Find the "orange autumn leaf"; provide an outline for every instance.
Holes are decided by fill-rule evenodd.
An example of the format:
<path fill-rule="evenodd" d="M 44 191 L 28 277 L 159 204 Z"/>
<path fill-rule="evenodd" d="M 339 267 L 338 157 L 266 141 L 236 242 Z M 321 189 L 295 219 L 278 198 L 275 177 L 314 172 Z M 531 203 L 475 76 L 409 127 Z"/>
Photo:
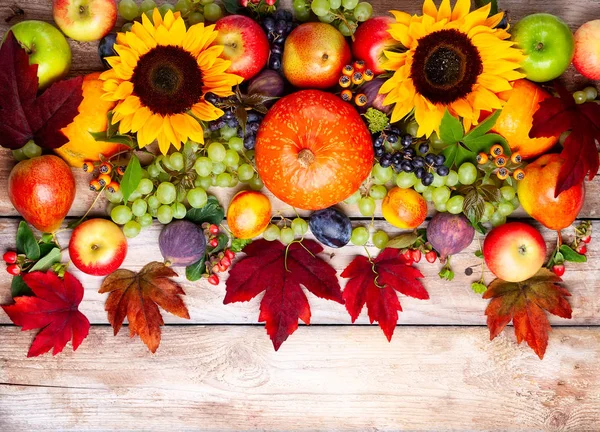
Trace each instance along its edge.
<path fill-rule="evenodd" d="M 490 331 L 490 340 L 494 339 L 504 328 L 512 320 L 518 344 L 525 340 L 541 360 L 545 353 L 548 342 L 548 333 L 551 329 L 545 311 L 563 318 L 571 319 L 572 309 L 566 298 L 571 295 L 566 289 L 558 285 L 562 280 L 548 269 L 542 268 L 535 276 L 522 282 L 509 282 L 499 279 L 492 281 L 482 298 L 492 299 L 486 308 L 487 324 Z"/>
<path fill-rule="evenodd" d="M 119 269 L 107 277 L 103 282 L 99 293 L 110 293 L 104 309 L 108 312 L 108 319 L 114 330 L 114 334 L 117 335 L 126 316 L 128 321 L 131 337 L 138 335 L 153 354 L 160 344 L 161 334 L 160 326 L 165 325 L 158 307 L 179 317 L 189 319 L 189 314 L 184 302 L 180 296 L 186 295 L 181 286 L 169 278 L 178 276 L 172 269 L 159 262 L 150 262 L 138 273 L 124 269 Z"/>

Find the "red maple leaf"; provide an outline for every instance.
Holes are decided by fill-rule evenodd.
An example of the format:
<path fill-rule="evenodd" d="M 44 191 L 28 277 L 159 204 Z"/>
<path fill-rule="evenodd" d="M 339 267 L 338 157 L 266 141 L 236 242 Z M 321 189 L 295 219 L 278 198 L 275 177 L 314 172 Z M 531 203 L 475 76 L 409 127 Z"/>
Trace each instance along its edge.
<path fill-rule="evenodd" d="M 71 274 L 66 272 L 62 281 L 54 272 L 34 272 L 23 275 L 23 279 L 27 286 L 31 288 L 35 296 L 22 296 L 14 298 L 16 304 L 1 306 L 15 325 L 21 326 L 23 330 L 41 329 L 34 339 L 27 356 L 32 357 L 41 355 L 53 348 L 53 355 L 60 353 L 71 339 L 74 352 L 88 335 L 90 324 L 88 319 L 77 309 L 83 297 L 84 290 L 80 282 Z"/>
<path fill-rule="evenodd" d="M 293 243 L 286 248 L 280 241 L 270 242 L 262 239 L 253 242 L 244 248 L 245 257 L 233 265 L 226 283 L 226 293 L 224 304 L 249 301 L 264 291 L 265 293 L 261 301 L 259 322 L 266 322 L 266 328 L 275 349 L 278 350 L 281 345 L 298 327 L 298 319 L 310 325 L 311 312 L 307 297 L 300 286 L 302 286 L 318 297 L 343 303 L 341 289 L 334 269 L 327 263 L 316 256 L 324 249 L 316 242 L 311 240 L 304 240 L 300 243 Z"/>
<path fill-rule="evenodd" d="M 48 148 L 57 148 L 67 143 L 67 139 L 60 129 L 71 123 L 73 119 L 78 113 L 78 108 L 82 98 L 82 92 L 81 85 L 84 77 L 79 77 L 55 82 L 38 97 L 37 64 L 29 65 L 29 58 L 25 50 L 20 47 L 13 34 L 9 31 L 0 49 L 0 119 L 0 145 L 7 148 L 16 149 L 23 147 L 29 140 L 33 139 L 37 145 Z"/>
<path fill-rule="evenodd" d="M 492 299 L 486 308 L 487 324 L 490 331 L 490 340 L 494 339 L 505 327 L 512 320 L 518 344 L 525 340 L 541 360 L 545 353 L 548 342 L 548 333 L 551 329 L 548 319 L 544 310 L 563 318 L 571 318 L 572 310 L 566 298 L 571 294 L 564 288 L 556 284 L 562 280 L 548 269 L 542 268 L 534 277 L 522 282 L 509 282 L 499 279 L 492 281 L 483 296 L 484 299 Z"/>
<path fill-rule="evenodd" d="M 391 341 L 398 319 L 398 312 L 402 310 L 396 291 L 405 295 L 420 299 L 429 299 L 428 293 L 418 279 L 423 277 L 422 273 L 416 268 L 409 264 L 401 255 L 399 249 L 391 248 L 385 248 L 373 261 L 364 256 L 358 256 L 345 268 L 340 277 L 349 278 L 343 293 L 346 308 L 354 323 L 360 314 L 365 303 L 371 324 L 376 321 L 389 341 Z"/>
<path fill-rule="evenodd" d="M 539 108 L 533 117 L 533 124 L 529 134 L 532 138 L 557 136 L 566 131 L 571 131 L 564 143 L 561 155 L 565 160 L 558 177 L 555 192 L 555 197 L 564 191 L 584 181 L 586 175 L 588 175 L 588 180 L 592 180 L 599 170 L 600 162 L 596 141 L 600 141 L 600 104 L 593 102 L 588 102 L 581 104 L 576 104 L 572 94 L 556 80 L 554 84 L 559 97 L 548 98 L 541 102 Z"/>

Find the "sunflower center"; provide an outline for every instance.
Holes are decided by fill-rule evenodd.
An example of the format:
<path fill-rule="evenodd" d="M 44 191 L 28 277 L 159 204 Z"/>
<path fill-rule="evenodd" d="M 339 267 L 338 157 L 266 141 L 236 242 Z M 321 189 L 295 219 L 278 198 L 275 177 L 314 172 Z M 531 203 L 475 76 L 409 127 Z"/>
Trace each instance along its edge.
<path fill-rule="evenodd" d="M 469 94 L 478 77 L 483 72 L 483 66 L 481 58 L 477 49 L 472 43 L 466 34 L 454 29 L 447 29 L 434 32 L 420 39 L 414 54 L 411 70 L 411 77 L 418 92 L 433 103 L 448 104 Z"/>
<path fill-rule="evenodd" d="M 131 80 L 134 86 L 134 94 L 138 96 L 143 104 L 155 113 L 166 115 L 182 113 L 190 109 L 202 96 L 202 73 L 194 57 L 188 52 L 179 47 L 171 46 L 157 46 L 141 57 L 136 66 Z"/>

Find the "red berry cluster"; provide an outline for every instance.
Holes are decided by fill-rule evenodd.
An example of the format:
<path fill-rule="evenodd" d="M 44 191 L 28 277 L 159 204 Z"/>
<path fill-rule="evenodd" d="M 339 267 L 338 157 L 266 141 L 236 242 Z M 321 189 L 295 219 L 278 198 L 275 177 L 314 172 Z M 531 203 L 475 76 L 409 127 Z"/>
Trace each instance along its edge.
<path fill-rule="evenodd" d="M 360 86 L 364 83 L 371 81 L 374 77 L 374 73 L 370 69 L 366 69 L 364 61 L 360 60 L 352 64 L 345 65 L 342 70 L 342 74 L 337 82 L 342 89 L 340 96 L 344 101 L 349 102 L 354 101 L 355 105 L 361 107 L 367 104 L 368 100 L 367 96 L 360 91 Z"/>
<path fill-rule="evenodd" d="M 258 5 L 263 1 L 268 6 L 274 6 L 276 2 L 276 0 L 239 0 L 239 4 L 243 7 L 247 7 L 249 4 Z"/>
<path fill-rule="evenodd" d="M 120 185 L 117 176 L 123 176 L 125 172 L 126 166 L 116 166 L 109 162 L 102 162 L 96 165 L 95 161 L 85 160 L 82 167 L 84 172 L 90 173 L 97 172 L 97 176 L 89 183 L 90 190 L 98 192 L 99 191 L 106 187 L 109 192 L 114 193 L 120 189 Z"/>
<path fill-rule="evenodd" d="M 14 251 L 8 251 L 3 254 L 3 259 L 7 266 L 6 269 L 9 274 L 13 276 L 17 276 L 21 273 L 21 269 L 18 263 L 18 254 Z"/>
<path fill-rule="evenodd" d="M 207 278 L 209 283 L 213 285 L 219 285 L 220 279 L 216 274 L 227 271 L 235 257 L 235 253 L 229 249 L 225 249 L 225 250 L 215 255 L 211 255 L 206 266 L 208 272 L 203 276 Z M 205 223 L 202 226 L 208 239 L 207 243 L 210 248 L 216 248 L 219 244 L 219 239 L 220 229 L 218 225 Z"/>
<path fill-rule="evenodd" d="M 496 144 L 491 147 L 489 156 L 486 152 L 479 153 L 476 158 L 481 170 L 486 171 L 486 168 L 495 171 L 497 177 L 501 180 L 506 180 L 511 174 L 515 180 L 523 180 L 525 176 L 525 173 L 521 167 L 522 165 L 522 158 L 519 152 L 512 153 L 510 157 L 505 155 L 503 147 L 499 144 Z"/>
<path fill-rule="evenodd" d="M 430 263 L 434 263 L 437 259 L 437 253 L 433 250 L 429 250 L 425 249 L 422 253 L 421 249 L 415 248 L 411 249 L 406 249 L 402 254 L 403 258 L 409 263 L 413 262 L 418 264 L 421 260 L 424 253 L 426 261 Z"/>
<path fill-rule="evenodd" d="M 592 227 L 590 221 L 584 221 L 578 225 L 575 229 L 576 236 L 574 241 L 570 247 L 576 252 L 581 255 L 586 255 L 587 251 L 587 244 L 591 243 L 592 235 Z M 556 261 L 552 266 L 552 270 L 558 277 L 563 276 L 566 270 L 564 263 L 564 261 Z"/>

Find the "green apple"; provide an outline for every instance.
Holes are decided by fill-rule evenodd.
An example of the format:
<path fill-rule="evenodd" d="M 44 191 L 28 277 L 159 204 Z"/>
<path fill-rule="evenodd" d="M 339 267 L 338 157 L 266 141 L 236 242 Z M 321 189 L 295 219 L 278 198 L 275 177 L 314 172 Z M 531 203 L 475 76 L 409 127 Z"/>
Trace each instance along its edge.
<path fill-rule="evenodd" d="M 522 63 L 521 68 L 529 80 L 537 82 L 543 82 L 552 80 L 560 76 L 569 66 L 574 54 L 574 38 L 571 31 L 564 21 L 553 15 L 545 13 L 537 13 L 525 17 L 513 27 L 511 38 L 521 50 L 529 57 Z"/>
<path fill-rule="evenodd" d="M 71 51 L 68 43 L 62 33 L 56 28 L 50 24 L 42 21 L 30 20 L 18 23 L 10 28 L 19 44 L 26 50 L 29 56 L 30 64 L 38 64 L 38 69 L 37 74 L 39 81 L 39 88 L 44 89 L 52 83 L 66 76 L 69 71 L 71 63 Z"/>

